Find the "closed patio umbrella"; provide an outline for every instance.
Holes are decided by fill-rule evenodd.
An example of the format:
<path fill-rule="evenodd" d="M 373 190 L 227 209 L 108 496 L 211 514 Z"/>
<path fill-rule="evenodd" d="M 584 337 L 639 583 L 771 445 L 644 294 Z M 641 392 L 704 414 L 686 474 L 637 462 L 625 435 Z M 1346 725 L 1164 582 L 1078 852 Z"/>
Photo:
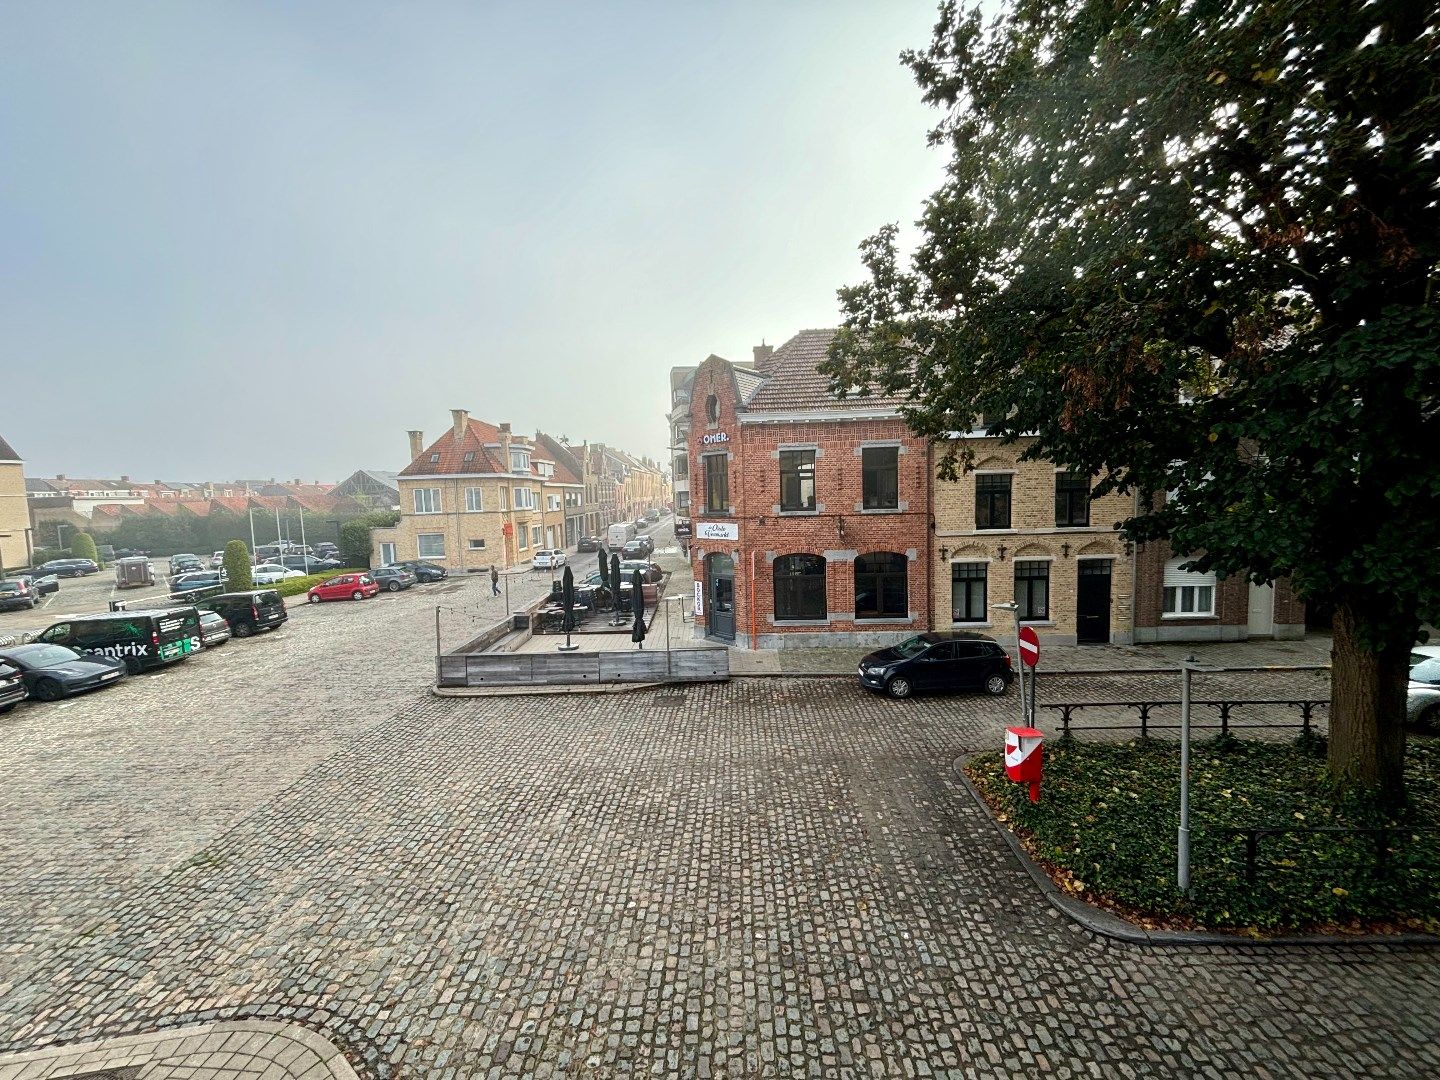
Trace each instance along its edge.
<path fill-rule="evenodd" d="M 637 643 L 643 650 L 643 642 L 647 634 L 644 616 L 645 611 L 642 576 L 638 569 L 632 572 L 632 606 L 634 613 L 634 622 L 632 630 L 632 642 Z"/>

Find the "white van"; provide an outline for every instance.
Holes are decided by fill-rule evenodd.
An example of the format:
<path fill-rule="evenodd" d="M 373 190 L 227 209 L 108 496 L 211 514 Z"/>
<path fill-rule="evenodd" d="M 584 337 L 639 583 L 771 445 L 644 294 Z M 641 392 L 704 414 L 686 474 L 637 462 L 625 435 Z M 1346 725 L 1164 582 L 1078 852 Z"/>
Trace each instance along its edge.
<path fill-rule="evenodd" d="M 623 522 L 609 525 L 606 536 L 606 546 L 612 550 L 618 550 L 637 536 L 637 530 L 632 522 Z"/>

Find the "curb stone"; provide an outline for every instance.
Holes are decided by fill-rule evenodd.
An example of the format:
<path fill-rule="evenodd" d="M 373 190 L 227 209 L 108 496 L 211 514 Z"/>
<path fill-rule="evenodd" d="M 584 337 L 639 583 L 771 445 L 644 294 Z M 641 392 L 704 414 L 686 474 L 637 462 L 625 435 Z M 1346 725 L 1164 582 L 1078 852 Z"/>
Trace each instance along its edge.
<path fill-rule="evenodd" d="M 140 1077 L 184 1077 L 194 1080 L 249 1075 L 277 1080 L 360 1080 L 341 1049 L 320 1033 L 297 1024 L 263 1020 L 242 1020 L 198 1024 L 81 1043 L 68 1044 L 0 1056 L 0 1077 L 4 1080 L 61 1080 L 66 1077 L 102 1077 L 114 1070 L 138 1068 Z"/>
<path fill-rule="evenodd" d="M 1412 932 L 1390 935 L 1369 934 L 1352 935 L 1298 934 L 1256 939 L 1235 933 L 1193 930 L 1145 930 L 1109 911 L 1071 896 L 1059 888 L 1045 871 L 1031 859 L 1016 835 L 996 818 L 989 805 L 964 771 L 964 765 L 980 754 L 976 753 L 953 759 L 951 769 L 980 810 L 1048 901 L 1054 908 L 1091 933 L 1128 944 L 1170 947 L 1203 946 L 1263 947 L 1352 946 L 1392 945 L 1422 948 L 1440 948 L 1440 936 Z"/>

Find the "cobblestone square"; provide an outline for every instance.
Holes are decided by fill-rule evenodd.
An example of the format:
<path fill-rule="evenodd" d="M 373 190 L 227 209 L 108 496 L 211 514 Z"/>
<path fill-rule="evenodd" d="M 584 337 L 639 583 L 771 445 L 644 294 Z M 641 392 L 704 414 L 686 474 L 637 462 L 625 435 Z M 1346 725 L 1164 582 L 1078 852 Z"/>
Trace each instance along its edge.
<path fill-rule="evenodd" d="M 436 601 L 467 611 L 489 590 L 467 580 L 450 593 L 304 610 L 281 634 L 233 644 L 166 673 L 52 709 L 18 709 L 0 729 L 5 771 L 0 1029 L 9 1052 L 217 1020 L 297 1021 L 343 1046 L 362 1076 L 554 1076 L 1421 1076 L 1440 1070 L 1440 967 L 1433 952 L 1384 947 L 1271 950 L 1240 946 L 1171 951 L 1113 945 L 1088 936 L 1045 905 L 948 772 L 955 756 L 995 745 L 1015 700 L 935 696 L 899 703 L 865 694 L 848 680 L 775 677 L 685 689 L 683 705 L 657 703 L 660 692 L 436 700 L 425 689 Z M 1305 672 L 1223 676 L 1250 697 L 1313 691 L 1323 676 Z M 1055 676 L 1047 693 L 1142 694 L 1147 676 Z"/>

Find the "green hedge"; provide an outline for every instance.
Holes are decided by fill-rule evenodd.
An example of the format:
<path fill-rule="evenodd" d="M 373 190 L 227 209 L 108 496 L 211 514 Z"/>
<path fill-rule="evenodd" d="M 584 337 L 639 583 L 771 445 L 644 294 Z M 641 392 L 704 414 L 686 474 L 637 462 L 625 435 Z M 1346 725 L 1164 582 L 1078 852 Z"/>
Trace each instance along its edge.
<path fill-rule="evenodd" d="M 273 586 L 256 586 L 260 588 L 274 588 L 281 596 L 288 597 L 306 594 L 314 586 L 329 580 L 338 575 L 367 572 L 367 568 L 345 568 L 297 578 L 288 578 Z"/>
<path fill-rule="evenodd" d="M 1312 744 L 1263 743 L 1221 738 L 1194 746 L 1191 772 L 1192 896 L 1182 896 L 1175 887 L 1179 773 L 1178 748 L 1174 742 L 1150 739 L 1116 745 L 1060 739 L 1047 743 L 1040 803 L 1030 804 L 1027 786 L 1006 780 L 999 754 L 985 754 L 970 762 L 966 773 L 1062 888 L 1160 925 L 1241 928 L 1263 931 L 1398 926 L 1440 930 L 1440 743 L 1412 740 L 1405 759 L 1409 807 L 1396 813 L 1356 797 L 1337 798 L 1328 778 L 1323 754 Z M 1246 883 L 1245 839 L 1222 829 L 1264 827 L 1395 828 L 1387 847 L 1385 872 L 1378 875 L 1376 834 L 1284 833 L 1259 840 L 1256 882 Z"/>

